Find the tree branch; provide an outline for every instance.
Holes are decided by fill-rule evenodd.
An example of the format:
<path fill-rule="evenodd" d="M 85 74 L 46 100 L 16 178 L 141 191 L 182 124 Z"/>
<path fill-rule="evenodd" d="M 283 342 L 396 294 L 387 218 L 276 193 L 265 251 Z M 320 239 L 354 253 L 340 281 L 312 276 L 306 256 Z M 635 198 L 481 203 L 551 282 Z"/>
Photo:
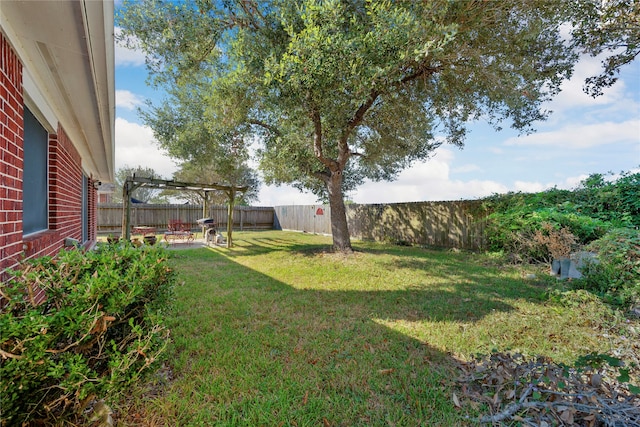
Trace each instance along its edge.
<path fill-rule="evenodd" d="M 424 65 L 426 64 L 421 64 L 417 69 L 417 70 L 412 73 L 405 76 L 396 83 L 397 86 L 401 86 L 401 85 L 425 76 L 434 74 L 440 71 L 442 67 L 431 67 Z"/>
<path fill-rule="evenodd" d="M 361 124 L 367 111 L 371 108 L 380 94 L 379 90 L 372 89 L 366 101 L 358 107 L 354 115 L 348 122 L 344 130 L 338 143 L 338 164 L 343 168 L 344 168 L 348 159 L 352 153 L 349 149 L 348 142 L 349 136 L 357 126 Z"/>
<path fill-rule="evenodd" d="M 19 355 L 17 355 L 9 352 L 3 351 L 5 350 L 0 349 L 0 356 L 4 359 L 10 358 L 15 359 L 21 359 L 25 356 Z"/>
<path fill-rule="evenodd" d="M 338 169 L 336 162 L 324 156 L 322 146 L 322 130 L 321 117 L 319 112 L 315 106 L 312 106 L 309 114 L 313 124 L 314 128 L 313 137 L 313 141 L 314 155 L 321 163 L 332 171 L 334 171 Z"/>
<path fill-rule="evenodd" d="M 318 179 L 326 183 L 330 178 L 330 173 L 317 172 L 313 172 L 312 175 Z"/>
<path fill-rule="evenodd" d="M 271 125 L 262 121 L 255 119 L 249 119 L 248 122 L 249 124 L 258 126 L 263 128 L 271 132 L 277 136 L 281 136 L 281 133 L 279 129 L 274 126 Z"/>
<path fill-rule="evenodd" d="M 348 121 L 340 139 L 338 148 L 339 148 L 338 162 L 343 168 L 350 155 L 358 155 L 363 156 L 363 154 L 354 153 L 350 152 L 347 141 L 350 134 L 357 126 L 361 124 L 367 111 L 371 108 L 380 95 L 380 90 L 372 89 L 367 99 L 356 111 L 353 117 Z M 423 63 L 416 71 L 403 77 L 394 85 L 401 86 L 409 82 L 425 76 L 434 74 L 441 70 L 441 67 L 430 67 Z"/>

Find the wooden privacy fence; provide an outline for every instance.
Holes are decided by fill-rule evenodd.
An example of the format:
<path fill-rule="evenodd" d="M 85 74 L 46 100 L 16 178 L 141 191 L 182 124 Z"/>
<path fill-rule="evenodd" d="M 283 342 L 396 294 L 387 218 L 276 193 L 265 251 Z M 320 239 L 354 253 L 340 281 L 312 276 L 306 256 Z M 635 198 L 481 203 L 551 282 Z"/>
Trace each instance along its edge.
<path fill-rule="evenodd" d="M 487 217 L 481 213 L 480 201 L 454 201 L 450 202 L 422 202 L 389 204 L 347 205 L 347 220 L 351 236 L 357 239 L 417 244 L 438 247 L 468 249 L 474 250 L 484 248 L 484 230 Z M 326 205 L 296 205 L 294 206 L 260 207 L 236 206 L 233 214 L 234 230 L 281 229 L 331 235 L 330 207 Z M 154 226 L 159 232 L 166 231 L 169 221 L 176 220 L 192 225 L 192 231 L 200 231 L 196 221 L 204 216 L 201 205 L 172 204 L 163 205 L 149 204 L 133 204 L 131 208 L 131 226 Z M 98 204 L 98 232 L 120 234 L 123 210 L 121 204 Z M 213 206 L 206 217 L 212 217 L 221 230 L 227 229 L 227 206 Z"/>
<path fill-rule="evenodd" d="M 201 230 L 196 221 L 203 217 L 203 209 L 201 205 L 176 204 L 131 204 L 131 227 L 146 226 L 157 228 L 158 232 L 166 231 L 169 222 L 177 220 L 191 225 L 193 231 Z M 233 228 L 239 230 L 273 229 L 274 220 L 274 209 L 270 207 L 258 207 L 236 206 L 233 213 Z M 98 232 L 102 234 L 110 233 L 121 234 L 123 210 L 122 204 L 98 204 L 97 213 L 98 221 Z M 213 219 L 222 230 L 226 229 L 227 221 L 227 206 L 211 206 L 206 216 Z"/>
<path fill-rule="evenodd" d="M 347 205 L 347 218 L 350 235 L 356 239 L 416 244 L 439 247 L 477 250 L 484 248 L 484 231 L 487 216 L 481 213 L 480 201 L 452 201 L 450 202 L 422 202 L 389 204 Z M 275 228 L 325 234 L 331 234 L 330 209 L 329 205 L 313 205 L 309 206 L 275 206 Z"/>

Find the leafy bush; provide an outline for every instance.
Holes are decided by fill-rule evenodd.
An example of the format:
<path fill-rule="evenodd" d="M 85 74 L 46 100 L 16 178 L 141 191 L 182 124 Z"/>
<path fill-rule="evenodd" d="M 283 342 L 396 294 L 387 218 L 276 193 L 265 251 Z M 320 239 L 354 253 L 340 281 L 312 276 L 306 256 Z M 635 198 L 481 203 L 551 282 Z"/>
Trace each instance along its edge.
<path fill-rule="evenodd" d="M 484 212 L 489 212 L 488 223 L 485 234 L 489 250 L 506 252 L 513 260 L 524 262 L 548 261 L 550 254 L 547 247 L 535 241 L 534 236 L 543 231 L 543 224 L 549 223 L 557 230 L 564 229 L 575 236 L 578 243 L 583 245 L 600 238 L 608 229 L 625 227 L 629 228 L 640 227 L 640 173 L 623 172 L 616 180 L 607 180 L 604 174 L 593 174 L 581 182 L 579 187 L 571 191 L 554 188 L 540 193 L 512 193 L 491 196 L 483 200 Z"/>
<path fill-rule="evenodd" d="M 640 304 L 640 231 L 626 228 L 612 230 L 603 237 L 591 243 L 586 249 L 597 252 L 598 256 L 598 262 L 589 264 L 583 271 L 583 278 L 572 283 L 575 288 L 588 290 L 601 296 L 612 303 L 626 306 L 634 304 Z"/>
<path fill-rule="evenodd" d="M 558 230 L 562 229 L 576 237 L 578 244 L 585 244 L 602 236 L 610 226 L 609 223 L 572 212 L 571 205 L 563 204 L 556 208 L 534 208 L 528 205 L 520 205 L 510 208 L 506 211 L 497 211 L 489 215 L 485 233 L 489 250 L 496 251 L 503 251 L 510 254 L 518 260 L 523 262 L 546 261 L 550 260 L 550 253 L 547 246 L 534 237 L 545 230 L 547 224 Z"/>
<path fill-rule="evenodd" d="M 604 174 L 592 174 L 587 179 L 583 180 L 580 187 L 571 193 L 571 201 L 576 204 L 581 213 L 601 220 L 611 222 L 615 227 L 626 228 L 640 227 L 640 173 L 623 172 L 615 181 L 607 181 Z"/>
<path fill-rule="evenodd" d="M 485 209 L 492 213 L 528 213 L 544 209 L 551 208 L 563 213 L 589 217 L 602 222 L 609 223 L 615 227 L 620 228 L 625 227 L 629 228 L 640 227 L 640 173 L 623 172 L 616 180 L 607 180 L 604 174 L 593 174 L 581 182 L 575 190 L 562 190 L 554 188 L 538 193 L 511 193 L 494 195 L 483 200 Z"/>
<path fill-rule="evenodd" d="M 114 245 L 105 245 L 85 253 L 79 250 L 61 251 L 56 258 L 44 257 L 25 263 L 19 270 L 11 272 L 12 278 L 0 285 L 4 305 L 0 317 L 0 330 L 2 417 L 8 425 L 39 423 L 54 419 L 59 420 L 81 412 L 98 399 L 113 397 L 127 385 L 139 379 L 142 374 L 157 362 L 167 342 L 168 330 L 162 325 L 162 314 L 173 293 L 174 274 L 167 264 L 166 252 L 162 248 L 145 246 L 139 249 L 125 243 Z M 35 296 L 44 290 L 45 300 L 40 303 Z"/>

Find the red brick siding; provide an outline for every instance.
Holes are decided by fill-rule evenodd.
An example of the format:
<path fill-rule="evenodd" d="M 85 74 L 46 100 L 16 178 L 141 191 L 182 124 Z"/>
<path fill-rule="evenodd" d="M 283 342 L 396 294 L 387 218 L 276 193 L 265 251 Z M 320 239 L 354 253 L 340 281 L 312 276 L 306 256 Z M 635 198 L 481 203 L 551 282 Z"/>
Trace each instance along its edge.
<path fill-rule="evenodd" d="M 19 260 L 22 249 L 22 198 L 23 160 L 23 97 L 22 66 L 15 53 L 2 33 L 0 33 L 0 228 L 0 272 L 9 267 L 16 265 Z"/>
<path fill-rule="evenodd" d="M 82 181 L 81 158 L 62 128 L 58 128 L 58 136 L 50 138 L 49 147 L 49 189 L 50 211 L 49 228 L 58 232 L 61 238 L 70 237 L 82 241 Z"/>
<path fill-rule="evenodd" d="M 57 134 L 49 134 L 49 195 L 49 230 L 24 237 L 22 232 L 23 146 L 24 131 L 23 126 L 24 106 L 22 76 L 22 65 L 4 35 L 0 32 L 0 281 L 5 270 L 15 266 L 23 259 L 56 254 L 64 247 L 64 239 L 69 237 L 82 242 L 82 182 L 83 178 L 81 157 L 62 127 L 58 125 Z M 87 205 L 89 236 L 87 246 L 95 242 L 97 226 L 96 212 L 97 192 L 88 180 L 87 185 L 88 190 Z"/>

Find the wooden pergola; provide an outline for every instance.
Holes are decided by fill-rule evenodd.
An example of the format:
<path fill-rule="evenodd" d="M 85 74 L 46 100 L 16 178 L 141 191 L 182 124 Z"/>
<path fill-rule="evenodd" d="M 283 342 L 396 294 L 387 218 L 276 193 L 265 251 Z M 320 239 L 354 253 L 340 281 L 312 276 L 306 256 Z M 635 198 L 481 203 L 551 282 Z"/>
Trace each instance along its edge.
<path fill-rule="evenodd" d="M 134 190 L 141 187 L 172 190 L 203 192 L 203 218 L 207 216 L 208 209 L 207 202 L 209 192 L 216 191 L 222 191 L 226 193 L 229 198 L 228 211 L 229 220 L 227 222 L 227 247 L 231 247 L 232 243 L 232 232 L 233 222 L 232 218 L 235 195 L 239 192 L 243 192 L 247 190 L 248 186 L 232 186 L 215 183 L 211 184 L 179 182 L 180 181 L 158 179 L 154 178 L 138 177 L 134 176 L 127 177 L 123 185 L 123 210 L 122 235 L 124 239 L 129 240 L 131 235 L 130 222 L 130 215 L 131 195 Z"/>

